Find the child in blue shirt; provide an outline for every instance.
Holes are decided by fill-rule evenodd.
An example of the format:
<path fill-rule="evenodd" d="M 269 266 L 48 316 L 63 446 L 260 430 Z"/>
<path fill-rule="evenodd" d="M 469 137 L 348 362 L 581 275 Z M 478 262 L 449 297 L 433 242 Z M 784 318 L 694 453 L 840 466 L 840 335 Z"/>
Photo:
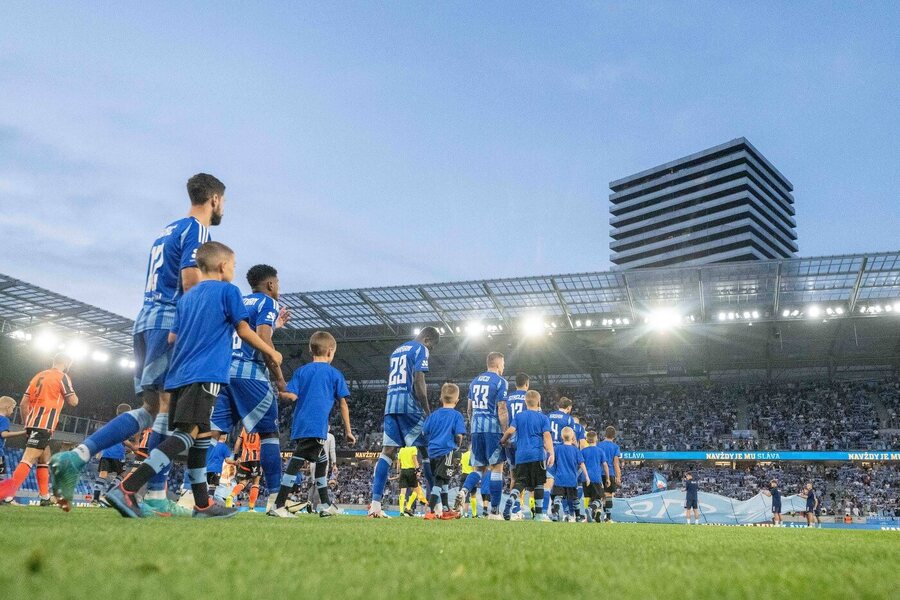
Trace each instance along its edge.
<path fill-rule="evenodd" d="M 6 440 L 11 437 L 23 436 L 27 434 L 26 429 L 16 432 L 10 431 L 10 423 L 9 419 L 16 407 L 16 401 L 7 395 L 0 397 L 0 482 L 6 477 L 5 456 L 5 450 Z M 12 498 L 0 498 L 0 505 L 10 503 Z"/>
<path fill-rule="evenodd" d="M 423 433 L 427 442 L 427 452 L 431 463 L 434 482 L 429 499 L 429 511 L 425 516 L 426 520 L 442 519 L 447 520 L 459 518 L 460 514 L 450 509 L 448 499 L 450 476 L 453 454 L 462 442 L 466 433 L 466 427 L 462 414 L 455 409 L 459 399 L 459 387 L 452 383 L 445 383 L 441 389 L 441 399 L 442 407 L 429 415 L 423 424 Z"/>
<path fill-rule="evenodd" d="M 592 483 L 584 487 L 584 495 L 590 509 L 588 516 L 595 522 L 601 522 L 603 518 L 603 500 L 604 492 L 602 482 L 603 466 L 603 452 L 597 445 L 598 437 L 597 431 L 588 431 L 586 435 L 586 447 L 581 450 L 588 476 Z"/>
<path fill-rule="evenodd" d="M 584 474 L 584 485 L 590 486 L 591 482 L 581 452 L 576 445 L 576 435 L 572 427 L 564 427 L 561 434 L 563 442 L 555 448 L 555 456 L 556 474 L 552 491 L 554 511 L 558 513 L 561 504 L 564 511 L 566 523 L 573 520 L 574 504 L 577 498 L 578 471 Z"/>
<path fill-rule="evenodd" d="M 187 451 L 187 466 L 195 502 L 193 516 L 197 518 L 226 517 L 234 515 L 236 510 L 216 504 L 209 498 L 206 475 L 206 459 L 210 443 L 211 429 L 210 416 L 220 389 L 229 384 L 233 338 L 235 334 L 262 354 L 267 362 L 275 366 L 281 365 L 282 355 L 259 337 L 247 322 L 248 315 L 240 290 L 234 285 L 235 255 L 231 249 L 219 242 L 207 242 L 196 250 L 196 261 L 201 273 L 200 282 L 186 292 L 177 305 L 175 321 L 168 339 L 174 346 L 164 388 L 171 393 L 169 408 L 169 423 L 174 429 L 173 434 L 154 449 L 133 474 L 106 495 L 106 500 L 125 517 L 140 518 L 141 512 L 134 494 L 181 454 Z"/>
<path fill-rule="evenodd" d="M 546 469 L 554 464 L 555 454 L 551 431 L 551 425 L 548 417 L 541 412 L 541 396 L 536 390 L 529 390 L 525 395 L 526 410 L 516 414 L 501 440 L 505 445 L 515 434 L 516 438 L 515 459 L 515 482 L 505 506 L 503 515 L 505 519 L 512 519 L 511 512 L 523 491 L 532 493 L 534 497 L 534 520 L 547 521 L 547 515 L 543 514 L 543 486 L 546 480 Z"/>
<path fill-rule="evenodd" d="M 347 399 L 350 394 L 344 375 L 331 365 L 336 351 L 336 340 L 329 332 L 317 331 L 310 338 L 309 347 L 313 360 L 295 371 L 287 388 L 288 398 L 296 401 L 294 412 L 291 437 L 295 444 L 295 450 L 285 470 L 280 488 L 273 507 L 267 514 L 288 519 L 296 516 L 284 506 L 304 461 L 315 463 L 315 481 L 320 501 L 318 511 L 319 517 L 330 517 L 340 512 L 329 500 L 327 475 L 328 459 L 325 444 L 328 434 L 328 419 L 335 402 L 340 401 L 340 412 L 344 426 L 346 439 L 351 446 L 356 441 L 351 428 Z"/>

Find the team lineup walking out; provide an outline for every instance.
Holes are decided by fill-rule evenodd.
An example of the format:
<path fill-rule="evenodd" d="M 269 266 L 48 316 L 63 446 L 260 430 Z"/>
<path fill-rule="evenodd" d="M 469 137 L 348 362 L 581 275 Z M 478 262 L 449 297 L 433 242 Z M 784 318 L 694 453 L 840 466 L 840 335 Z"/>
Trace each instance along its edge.
<path fill-rule="evenodd" d="M 135 387 L 142 406 L 119 405 L 116 417 L 71 450 L 49 457 L 49 440 L 63 405 L 78 403 L 66 372 L 72 360 L 60 354 L 52 369 L 35 378 L 23 403 L 28 415 L 28 450 L 12 478 L 0 485 L 0 498 L 10 496 L 35 464 L 42 501 L 50 499 L 49 480 L 63 510 L 70 510 L 76 482 L 91 457 L 101 456 L 101 476 L 95 484 L 94 499 L 112 506 L 126 517 L 168 516 L 227 517 L 236 513 L 231 501 L 249 489 L 248 507 L 254 508 L 261 492 L 267 493 L 266 513 L 292 519 L 300 508 L 314 506 L 321 518 L 340 514 L 328 491 L 328 470 L 335 467 L 328 420 L 335 406 L 340 413 L 346 442 L 355 444 L 348 404 L 350 394 L 344 375 L 332 365 L 339 343 L 331 333 L 319 330 L 309 338 L 310 361 L 286 379 L 272 338 L 291 316 L 279 304 L 278 270 L 267 264 L 253 265 L 245 276 L 251 292 L 243 296 L 234 284 L 236 255 L 228 246 L 210 240 L 209 228 L 222 223 L 226 186 L 213 176 L 201 173 L 188 179 L 189 216 L 170 223 L 152 244 L 145 277 L 143 305 L 134 325 Z M 488 352 L 483 371 L 467 387 L 465 415 L 458 408 L 460 387 L 444 382 L 434 412 L 428 398 L 429 357 L 440 341 L 439 329 L 429 326 L 391 353 L 388 366 L 382 449 L 373 469 L 369 518 L 387 518 L 382 502 L 393 463 L 399 452 L 402 495 L 400 512 L 410 514 L 416 498 L 425 504 L 427 520 L 453 520 L 480 494 L 489 520 L 522 520 L 526 514 L 537 520 L 610 520 L 611 498 L 622 471 L 610 433 L 594 450 L 586 448 L 586 430 L 572 414 L 573 402 L 563 396 L 549 415 L 542 414 L 540 396 L 525 373 L 516 373 L 513 392 L 505 376 L 506 360 L 501 352 Z M 285 468 L 281 458 L 278 401 L 295 403 L 290 435 L 294 449 Z M 186 456 L 185 493 L 179 502 L 171 501 L 166 486 L 171 463 Z M 290 501 L 304 464 L 310 465 L 312 503 Z M 236 464 L 238 485 L 218 493 L 225 464 Z M 450 473 L 460 467 L 467 474 L 453 503 L 450 497 Z M 139 460 L 126 476 L 123 466 L 126 448 Z M 239 425 L 241 429 L 232 457 L 226 439 Z M 421 468 L 426 487 L 419 486 L 416 469 Z"/>

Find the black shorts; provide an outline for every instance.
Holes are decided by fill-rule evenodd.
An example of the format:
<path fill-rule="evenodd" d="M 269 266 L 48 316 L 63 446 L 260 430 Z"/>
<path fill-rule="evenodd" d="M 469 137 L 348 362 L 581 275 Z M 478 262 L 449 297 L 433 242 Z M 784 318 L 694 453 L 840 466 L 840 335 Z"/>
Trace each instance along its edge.
<path fill-rule="evenodd" d="M 5 475 L 6 473 L 5 456 L 3 452 L 0 452 L 0 476 Z"/>
<path fill-rule="evenodd" d="M 123 472 L 123 461 L 117 459 L 105 458 L 101 457 L 98 471 L 103 472 L 119 474 Z"/>
<path fill-rule="evenodd" d="M 418 480 L 416 474 L 416 469 L 401 469 L 400 474 L 398 486 L 402 489 L 405 488 L 414 488 L 418 487 Z"/>
<path fill-rule="evenodd" d="M 316 438 L 300 438 L 295 441 L 295 449 L 294 454 L 306 460 L 314 463 L 319 462 L 325 454 L 324 444 L 325 440 Z"/>
<path fill-rule="evenodd" d="M 453 453 L 449 453 L 443 456 L 431 458 L 430 462 L 432 469 L 433 477 L 436 485 L 440 486 L 449 485 L 450 481 L 450 470 L 452 465 Z M 413 470 L 413 475 L 415 475 L 415 470 Z"/>
<path fill-rule="evenodd" d="M 208 486 L 218 486 L 220 482 L 221 473 L 207 472 L 207 482 Z"/>
<path fill-rule="evenodd" d="M 593 482 L 593 480 L 591 484 L 584 487 L 584 496 L 593 500 L 598 500 L 602 498 L 604 494 L 604 490 L 602 485 L 598 482 Z"/>
<path fill-rule="evenodd" d="M 782 512 L 782 508 L 780 503 L 778 504 L 773 504 L 772 506 L 772 510 L 773 514 L 779 514 Z"/>
<path fill-rule="evenodd" d="M 543 461 L 532 461 L 534 462 L 521 463 L 517 464 L 514 471 L 515 484 L 518 489 L 522 489 L 533 490 L 544 485 L 547 478 L 545 464 Z"/>
<path fill-rule="evenodd" d="M 46 429 L 32 428 L 26 428 L 27 434 L 26 448 L 42 450 L 48 447 L 52 436 L 52 432 Z"/>
<path fill-rule="evenodd" d="M 237 470 L 237 477 L 241 479 L 261 477 L 261 467 L 259 461 L 247 461 L 245 462 L 241 462 Z"/>
<path fill-rule="evenodd" d="M 684 509 L 690 509 L 697 510 L 699 507 L 698 502 L 698 498 L 686 498 Z"/>
<path fill-rule="evenodd" d="M 193 383 L 171 391 L 171 398 L 169 408 L 169 423 L 172 428 L 181 427 L 189 428 L 195 426 L 199 428 L 200 433 L 210 432 L 210 419 L 218 394 L 222 387 L 220 383 Z"/>
<path fill-rule="evenodd" d="M 552 490 L 551 495 L 555 497 L 557 496 L 565 498 L 571 500 L 575 500 L 577 497 L 577 487 L 571 487 L 554 485 Z"/>
<path fill-rule="evenodd" d="M 611 477 L 608 485 L 604 485 L 604 492 L 607 494 L 612 494 L 616 493 L 618 489 L 618 485 L 615 480 L 615 479 Z"/>

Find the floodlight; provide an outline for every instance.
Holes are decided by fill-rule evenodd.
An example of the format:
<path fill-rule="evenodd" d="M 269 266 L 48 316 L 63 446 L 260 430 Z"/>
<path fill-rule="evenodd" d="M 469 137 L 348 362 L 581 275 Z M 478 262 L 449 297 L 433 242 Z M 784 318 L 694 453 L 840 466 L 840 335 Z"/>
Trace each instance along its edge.
<path fill-rule="evenodd" d="M 790 315 L 790 311 L 789 309 L 785 309 L 782 314 L 783 317 L 789 317 Z"/>
<path fill-rule="evenodd" d="M 582 325 L 582 321 L 580 320 L 576 320 L 574 323 L 574 324 L 576 328 L 580 328 Z"/>
<path fill-rule="evenodd" d="M 722 321 L 726 320 L 727 316 L 726 313 L 722 312 L 719 312 L 718 315 L 718 320 L 721 321 Z"/>
<path fill-rule="evenodd" d="M 416 336 L 418 336 L 421 332 L 421 328 L 416 328 L 413 330 L 413 334 Z"/>
<path fill-rule="evenodd" d="M 130 362 L 129 359 L 122 357 L 118 362 L 119 366 L 123 368 L 128 368 Z"/>
<path fill-rule="evenodd" d="M 91 352 L 88 346 L 79 340 L 74 340 L 66 345 L 65 350 L 73 360 L 78 360 L 86 357 Z"/>
<path fill-rule="evenodd" d="M 652 311 L 648 314 L 647 321 L 648 325 L 653 329 L 662 331 L 676 327 L 681 323 L 682 319 L 681 315 L 671 308 L 660 308 Z"/>
<path fill-rule="evenodd" d="M 485 330 L 485 326 L 479 321 L 472 321 L 466 324 L 465 329 L 466 335 L 472 337 L 477 337 L 481 335 Z"/>
<path fill-rule="evenodd" d="M 527 336 L 537 336 L 543 333 L 545 325 L 541 316 L 537 315 L 532 315 L 525 318 L 522 323 L 522 332 Z"/>
<path fill-rule="evenodd" d="M 754 310 L 755 311 L 752 311 L 751 315 L 753 319 L 757 319 L 760 317 L 760 313 L 758 311 Z"/>
<path fill-rule="evenodd" d="M 43 352 L 49 352 L 56 348 L 59 341 L 53 333 L 45 331 L 41 333 L 33 340 L 36 347 Z"/>
<path fill-rule="evenodd" d="M 585 324 L 587 327 L 591 327 L 592 325 L 592 321 L 591 319 L 587 319 L 585 322 Z"/>
<path fill-rule="evenodd" d="M 843 315 L 845 311 L 844 308 L 839 306 L 839 307 L 836 308 L 835 311 L 838 315 Z"/>
<path fill-rule="evenodd" d="M 822 311 L 820 307 L 816 305 L 811 305 L 813 306 L 808 307 L 807 312 L 808 316 L 813 317 L 811 318 L 816 318 L 821 315 Z"/>
<path fill-rule="evenodd" d="M 91 356 L 94 361 L 99 362 L 107 362 L 110 358 L 108 353 L 101 351 L 94 351 Z"/>

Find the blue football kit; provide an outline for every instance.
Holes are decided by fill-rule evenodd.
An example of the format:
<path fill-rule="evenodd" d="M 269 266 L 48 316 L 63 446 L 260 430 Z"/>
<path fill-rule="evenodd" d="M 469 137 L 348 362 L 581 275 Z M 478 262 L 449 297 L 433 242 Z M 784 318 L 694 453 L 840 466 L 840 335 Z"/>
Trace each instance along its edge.
<path fill-rule="evenodd" d="M 272 387 L 265 361 L 261 353 L 242 341 L 235 332 L 233 338 L 230 377 L 230 384 L 220 392 L 211 420 L 216 430 L 229 432 L 239 421 L 248 432 L 265 434 L 278 432 L 278 404 L 276 394 Z M 274 331 L 280 308 L 276 300 L 263 293 L 257 292 L 244 296 L 243 301 L 248 313 L 248 323 L 255 332 L 259 326 L 270 326 Z"/>
<path fill-rule="evenodd" d="M 423 431 L 427 444 L 428 456 L 432 459 L 438 459 L 446 456 L 456 450 L 457 446 L 456 440 L 458 435 L 464 435 L 466 431 L 465 422 L 461 413 L 454 409 L 443 407 L 430 414 L 424 422 Z"/>
<path fill-rule="evenodd" d="M 425 444 L 421 434 L 425 418 L 424 412 L 414 393 L 415 374 L 428 372 L 429 350 L 418 341 L 412 340 L 398 347 L 391 355 L 384 415 L 384 424 L 383 445 L 397 447 L 415 446 L 424 448 Z"/>
<path fill-rule="evenodd" d="M 471 462 L 472 466 L 481 467 L 497 464 L 505 460 L 504 450 L 499 442 L 503 432 L 501 428 L 498 413 L 498 405 L 506 400 L 508 387 L 507 381 L 501 376 L 492 372 L 484 372 L 473 380 L 469 387 L 468 398 L 472 413 L 472 449 Z"/>
<path fill-rule="evenodd" d="M 526 410 L 517 414 L 511 424 L 516 430 L 517 440 L 515 460 L 517 465 L 534 462 L 541 462 L 545 461 L 544 433 L 550 431 L 550 422 L 546 415 L 537 410 Z"/>
<path fill-rule="evenodd" d="M 177 303 L 183 294 L 181 275 L 182 269 L 197 267 L 196 258 L 197 249 L 204 243 L 210 240 L 209 230 L 193 217 L 186 217 L 169 224 L 152 244 L 146 273 L 143 305 L 134 323 L 133 336 L 135 363 L 135 390 L 139 393 L 144 389 L 162 389 L 168 371 L 171 348 L 167 340 L 168 332 L 174 323 Z"/>

